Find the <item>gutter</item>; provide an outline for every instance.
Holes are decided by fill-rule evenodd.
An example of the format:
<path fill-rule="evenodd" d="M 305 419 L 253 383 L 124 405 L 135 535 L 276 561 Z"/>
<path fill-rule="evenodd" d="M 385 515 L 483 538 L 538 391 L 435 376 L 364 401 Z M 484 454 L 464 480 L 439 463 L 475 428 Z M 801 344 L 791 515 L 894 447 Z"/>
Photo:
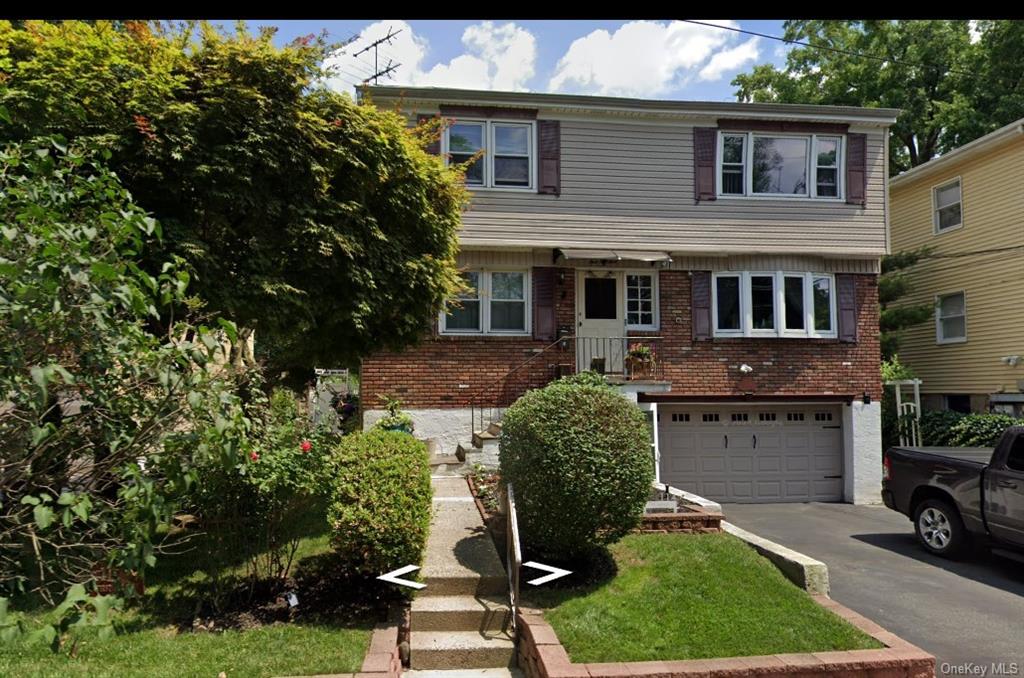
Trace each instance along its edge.
<path fill-rule="evenodd" d="M 888 183 L 890 187 L 900 186 L 916 179 L 928 176 L 946 168 L 951 163 L 957 161 L 965 161 L 978 155 L 996 145 L 1015 140 L 1024 133 L 1024 117 L 943 155 L 891 178 Z"/>

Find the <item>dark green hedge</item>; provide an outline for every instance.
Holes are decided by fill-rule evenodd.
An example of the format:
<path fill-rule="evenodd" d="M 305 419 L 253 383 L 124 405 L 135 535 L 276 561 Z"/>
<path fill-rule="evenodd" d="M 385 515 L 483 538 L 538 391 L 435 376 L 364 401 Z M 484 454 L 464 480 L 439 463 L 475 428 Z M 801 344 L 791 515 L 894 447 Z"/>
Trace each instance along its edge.
<path fill-rule="evenodd" d="M 527 393 L 506 411 L 501 435 L 500 460 L 502 478 L 515 487 L 521 536 L 528 550 L 565 561 L 595 546 L 618 540 L 638 524 L 653 481 L 653 462 L 649 429 L 645 415 L 631 402 L 604 384 L 588 383 L 586 379 L 570 378 Z"/>
<path fill-rule="evenodd" d="M 407 433 L 376 429 L 346 436 L 340 444 L 334 462 L 334 481 L 328 513 L 332 544 L 344 567 L 351 573 L 376 576 L 405 565 L 421 563 L 430 524 L 432 495 L 428 454 L 425 444 Z"/>
<path fill-rule="evenodd" d="M 991 413 L 979 414 L 964 414 L 946 410 L 941 411 L 923 411 L 920 424 L 922 444 L 928 446 L 992 447 L 996 444 L 1004 431 L 1010 426 L 1021 425 L 1024 421 L 1008 415 Z"/>

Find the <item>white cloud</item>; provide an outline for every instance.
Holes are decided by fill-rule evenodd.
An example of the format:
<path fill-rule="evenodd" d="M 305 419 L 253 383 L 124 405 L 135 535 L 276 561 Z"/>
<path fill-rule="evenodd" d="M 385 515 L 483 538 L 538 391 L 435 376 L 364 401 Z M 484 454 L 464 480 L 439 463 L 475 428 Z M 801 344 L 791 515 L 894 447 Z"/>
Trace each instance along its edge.
<path fill-rule="evenodd" d="M 574 41 L 558 63 L 549 84 L 550 90 L 628 96 L 653 96 L 663 94 L 684 84 L 694 76 L 693 70 L 706 62 L 701 79 L 716 79 L 726 72 L 758 57 L 757 44 L 754 40 L 720 53 L 736 37 L 730 31 L 678 21 L 663 23 L 648 21 L 627 22 L 612 34 L 602 28 Z M 731 21 L 716 21 L 715 24 L 736 28 L 737 24 Z"/>
<path fill-rule="evenodd" d="M 755 37 L 735 47 L 716 53 L 701 70 L 699 74 L 700 79 L 713 81 L 721 78 L 724 74 L 739 70 L 745 63 L 756 61 L 759 56 L 758 44 L 760 39 Z"/>
<path fill-rule="evenodd" d="M 379 66 L 382 70 L 391 59 L 400 65 L 390 79 L 382 79 L 381 83 L 482 89 L 525 90 L 529 79 L 534 76 L 536 59 L 536 41 L 531 32 L 513 23 L 497 25 L 489 21 L 467 27 L 460 38 L 466 52 L 444 63 L 438 63 L 426 70 L 423 66 L 431 46 L 426 39 L 416 34 L 406 21 L 380 21 L 368 25 L 360 34 L 359 38 L 345 49 L 346 54 L 338 54 L 328 59 L 328 64 L 339 69 L 329 84 L 338 89 L 347 89 L 354 79 L 367 77 L 373 70 L 372 49 L 355 60 L 352 55 L 388 33 L 389 29 L 401 32 L 388 43 L 381 44 Z"/>

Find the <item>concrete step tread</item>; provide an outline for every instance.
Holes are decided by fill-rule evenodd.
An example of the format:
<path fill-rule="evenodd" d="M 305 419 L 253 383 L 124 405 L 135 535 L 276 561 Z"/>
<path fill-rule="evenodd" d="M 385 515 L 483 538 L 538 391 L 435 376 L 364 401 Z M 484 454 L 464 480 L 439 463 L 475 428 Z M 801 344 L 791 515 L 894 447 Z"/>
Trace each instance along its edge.
<path fill-rule="evenodd" d="M 497 439 L 500 433 L 493 433 L 489 430 L 482 431 L 478 431 L 473 434 L 483 440 L 488 440 Z"/>
<path fill-rule="evenodd" d="M 522 672 L 516 668 L 481 668 L 479 669 L 447 669 L 425 670 L 410 670 L 403 673 L 403 678 L 523 678 Z"/>
<path fill-rule="evenodd" d="M 413 600 L 411 608 L 413 612 L 422 611 L 461 611 L 470 610 L 475 611 L 488 610 L 509 609 L 509 602 L 507 596 L 495 595 L 484 595 L 479 597 L 471 595 L 448 595 L 426 596 L 420 595 Z"/>
<path fill-rule="evenodd" d="M 433 455 L 430 460 L 430 466 L 436 466 L 446 464 L 456 465 L 461 464 L 463 460 L 458 458 L 454 453 L 450 455 Z"/>
<path fill-rule="evenodd" d="M 489 650 L 499 648 L 514 648 L 514 642 L 507 632 L 499 631 L 491 631 L 484 635 L 477 631 L 410 631 L 410 650 L 413 654 L 425 651 L 441 651 L 450 650 L 459 651 L 479 649 Z"/>

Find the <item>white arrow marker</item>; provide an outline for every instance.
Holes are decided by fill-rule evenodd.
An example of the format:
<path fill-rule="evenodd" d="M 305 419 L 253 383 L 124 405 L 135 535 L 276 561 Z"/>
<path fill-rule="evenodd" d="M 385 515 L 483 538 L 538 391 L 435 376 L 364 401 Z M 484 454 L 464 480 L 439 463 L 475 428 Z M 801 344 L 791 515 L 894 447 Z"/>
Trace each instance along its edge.
<path fill-rule="evenodd" d="M 523 566 L 543 570 L 552 573 L 526 582 L 532 585 L 540 585 L 568 575 L 573 573 L 570 571 L 532 561 L 523 563 Z"/>
<path fill-rule="evenodd" d="M 427 584 L 399 578 L 400 576 L 419 570 L 419 566 L 412 565 L 408 565 L 392 571 L 383 575 L 378 576 L 377 579 L 387 582 L 417 589 L 425 588 Z"/>

